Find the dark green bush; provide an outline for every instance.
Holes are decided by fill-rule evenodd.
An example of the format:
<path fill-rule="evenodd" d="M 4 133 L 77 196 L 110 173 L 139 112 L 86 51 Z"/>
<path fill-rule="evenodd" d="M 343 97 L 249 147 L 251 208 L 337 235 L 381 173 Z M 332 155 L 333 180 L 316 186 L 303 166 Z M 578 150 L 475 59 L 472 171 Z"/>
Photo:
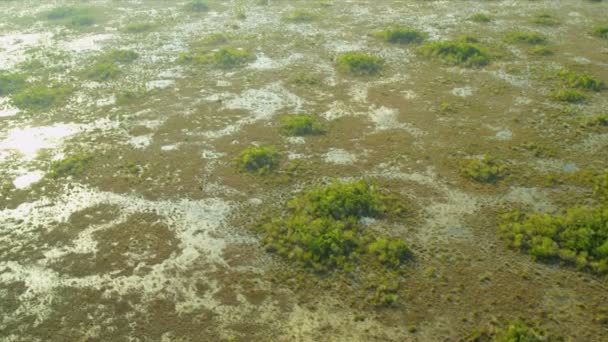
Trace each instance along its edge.
<path fill-rule="evenodd" d="M 120 72 L 119 68 L 113 63 L 107 62 L 100 62 L 88 68 L 84 73 L 86 78 L 95 81 L 99 82 L 106 81 L 117 76 Z"/>
<path fill-rule="evenodd" d="M 279 154 L 274 147 L 268 146 L 250 146 L 239 154 L 236 159 L 237 168 L 241 171 L 255 173 L 261 175 L 265 175 L 274 172 L 279 166 L 281 158 Z"/>
<path fill-rule="evenodd" d="M 574 103 L 579 103 L 584 102 L 587 98 L 585 94 L 577 90 L 573 89 L 561 89 L 553 92 L 552 96 L 555 100 L 563 102 Z"/>
<path fill-rule="evenodd" d="M 594 208 L 588 207 L 576 207 L 568 209 L 562 214 L 535 213 L 525 216 L 517 212 L 508 214 L 503 217 L 504 222 L 500 228 L 501 235 L 509 241 L 511 246 L 541 260 L 559 260 L 564 263 L 574 265 L 580 269 L 585 269 L 600 274 L 608 273 L 608 206 Z"/>
<path fill-rule="evenodd" d="M 22 74 L 16 73 L 11 73 L 3 71 L 0 71 L 0 96 L 4 96 L 13 93 L 22 89 L 26 86 L 26 76 Z"/>
<path fill-rule="evenodd" d="M 518 31 L 507 34 L 506 39 L 508 42 L 515 43 L 522 43 L 534 45 L 545 44 L 546 42 L 546 38 L 538 33 L 530 32 L 525 32 Z"/>
<path fill-rule="evenodd" d="M 382 69 L 384 62 L 383 58 L 358 52 L 349 52 L 338 56 L 336 60 L 338 70 L 342 72 L 348 73 L 359 76 L 364 75 L 374 75 L 379 73 Z"/>
<path fill-rule="evenodd" d="M 97 20 L 94 10 L 90 8 L 74 7 L 58 7 L 51 10 L 46 14 L 46 18 L 52 21 L 61 23 L 69 26 L 78 27 L 82 27 L 91 26 L 95 24 Z"/>
<path fill-rule="evenodd" d="M 63 177 L 71 176 L 75 176 L 80 174 L 84 172 L 91 161 L 92 157 L 88 155 L 84 154 L 76 154 L 62 160 L 51 163 L 51 169 L 49 175 L 50 177 L 55 179 Z"/>
<path fill-rule="evenodd" d="M 312 116 L 308 115 L 289 115 L 281 118 L 282 127 L 281 128 L 285 135 L 294 136 L 319 135 L 325 133 L 325 130 L 317 117 Z"/>
<path fill-rule="evenodd" d="M 592 32 L 593 34 L 594 35 L 598 37 L 608 39 L 608 26 L 603 26 L 605 27 L 598 27 L 594 28 Z"/>
<path fill-rule="evenodd" d="M 565 86 L 572 88 L 577 88 L 586 90 L 601 91 L 606 85 L 601 81 L 587 74 L 579 74 L 567 69 L 561 69 L 556 73 Z"/>
<path fill-rule="evenodd" d="M 113 49 L 104 54 L 101 59 L 105 61 L 111 62 L 122 63 L 129 63 L 134 61 L 139 58 L 139 54 L 136 52 L 131 50 Z"/>
<path fill-rule="evenodd" d="M 477 13 L 475 14 L 474 14 L 470 17 L 469 18 L 470 21 L 481 23 L 487 23 L 491 21 L 492 21 L 492 17 L 483 13 Z"/>
<path fill-rule="evenodd" d="M 199 0 L 195 0 L 190 2 L 185 5 L 185 10 L 191 12 L 199 12 L 197 13 L 205 12 L 209 11 L 209 7 L 205 1 Z"/>
<path fill-rule="evenodd" d="M 489 64 L 491 59 L 489 54 L 485 49 L 474 43 L 462 42 L 431 42 L 422 46 L 419 51 L 424 55 L 430 57 L 437 58 L 450 65 L 461 65 L 467 67 L 480 67 Z"/>
<path fill-rule="evenodd" d="M 416 44 L 420 43 L 425 40 L 428 35 L 426 33 L 418 31 L 414 29 L 405 27 L 392 27 L 376 33 L 375 36 L 382 38 L 385 42 L 400 44 L 410 44 L 414 43 Z"/>
<path fill-rule="evenodd" d="M 506 167 L 502 164 L 492 158 L 488 154 L 482 159 L 470 159 L 461 161 L 460 170 L 461 175 L 482 183 L 495 183 L 505 175 L 506 171 Z"/>
<path fill-rule="evenodd" d="M 537 326 L 531 326 L 523 321 L 519 320 L 514 322 L 510 323 L 503 327 L 490 326 L 475 330 L 468 335 L 464 340 L 467 342 L 537 342 L 552 341 L 548 338 L 553 337 L 543 329 Z"/>
<path fill-rule="evenodd" d="M 227 47 L 224 47 L 216 51 L 209 53 L 201 52 L 185 53 L 178 57 L 177 62 L 180 63 L 186 63 L 208 65 L 213 65 L 219 68 L 230 69 L 242 66 L 256 59 L 255 55 L 246 50 L 239 50 Z"/>
<path fill-rule="evenodd" d="M 558 19 L 551 15 L 546 13 L 542 13 L 533 17 L 532 22 L 536 24 L 548 26 L 554 26 L 559 24 L 560 23 L 559 19 Z"/>
<path fill-rule="evenodd" d="M 12 100 L 14 105 L 21 109 L 36 110 L 41 110 L 50 108 L 50 107 L 64 103 L 68 96 L 72 91 L 72 89 L 68 87 L 59 85 L 50 85 L 50 86 L 39 84 L 34 84 L 26 87 L 13 95 Z"/>
<path fill-rule="evenodd" d="M 124 31 L 128 33 L 141 33 L 148 32 L 155 28 L 156 26 L 155 24 L 146 22 L 135 22 L 127 24 L 124 28 Z"/>

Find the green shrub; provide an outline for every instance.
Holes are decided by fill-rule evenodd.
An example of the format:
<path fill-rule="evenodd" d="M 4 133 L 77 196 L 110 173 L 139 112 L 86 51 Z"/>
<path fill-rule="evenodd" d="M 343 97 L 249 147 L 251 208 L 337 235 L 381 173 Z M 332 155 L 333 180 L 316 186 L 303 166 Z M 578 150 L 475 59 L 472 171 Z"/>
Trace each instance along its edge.
<path fill-rule="evenodd" d="M 566 86 L 572 88 L 577 88 L 586 90 L 601 91 L 606 85 L 601 81 L 587 74 L 579 74 L 574 72 L 567 69 L 560 69 L 557 73 L 558 76 L 564 84 Z"/>
<path fill-rule="evenodd" d="M 52 21 L 58 22 L 69 26 L 80 27 L 93 26 L 96 22 L 96 17 L 94 13 L 93 9 L 88 8 L 74 7 L 58 7 L 51 10 L 46 14 L 46 18 Z"/>
<path fill-rule="evenodd" d="M 608 273 L 608 206 L 594 208 L 586 207 L 576 207 L 568 209 L 562 214 L 551 215 L 547 213 L 535 213 L 525 216 L 517 212 L 506 214 L 503 218 L 504 223 L 500 227 L 500 232 L 510 243 L 512 247 L 541 260 L 559 260 L 566 264 L 574 265 L 580 269 L 585 269 L 600 274 Z"/>
<path fill-rule="evenodd" d="M 488 155 L 485 155 L 483 159 L 471 159 L 462 161 L 460 167 L 460 172 L 462 176 L 469 178 L 482 183 L 495 183 L 505 175 L 506 167 L 492 158 Z"/>
<path fill-rule="evenodd" d="M 0 71 L 0 96 L 4 96 L 13 93 L 22 89 L 26 86 L 26 76 L 22 74 L 16 73 L 11 73 L 3 71 Z"/>
<path fill-rule="evenodd" d="M 132 91 L 125 91 L 118 93 L 116 96 L 116 104 L 120 106 L 128 105 L 131 104 L 142 97 L 142 95 L 140 92 Z"/>
<path fill-rule="evenodd" d="M 205 1 L 199 0 L 195 0 L 190 2 L 185 5 L 185 10 L 191 12 L 199 12 L 197 13 L 205 12 L 209 11 L 209 7 Z"/>
<path fill-rule="evenodd" d="M 532 54 L 539 56 L 548 56 L 553 55 L 553 51 L 546 47 L 541 45 L 537 45 L 531 50 Z"/>
<path fill-rule="evenodd" d="M 230 69 L 242 66 L 256 59 L 255 55 L 246 50 L 239 50 L 227 47 L 224 47 L 216 51 L 209 53 L 200 52 L 188 53 L 182 54 L 177 60 L 178 63 L 185 63 L 213 65 L 220 68 Z"/>
<path fill-rule="evenodd" d="M 585 126 L 591 127 L 604 126 L 608 126 L 608 115 L 597 115 L 595 116 L 586 118 L 582 120 L 582 124 Z"/>
<path fill-rule="evenodd" d="M 358 52 L 349 52 L 338 56 L 336 60 L 338 70 L 342 72 L 348 73 L 359 76 L 366 75 L 374 75 L 379 73 L 382 69 L 384 62 L 383 58 Z"/>
<path fill-rule="evenodd" d="M 571 89 L 561 89 L 556 91 L 555 91 L 552 95 L 555 100 L 563 102 L 574 103 L 578 103 L 582 102 L 586 100 L 586 95 L 583 93 L 577 90 Z"/>
<path fill-rule="evenodd" d="M 101 59 L 105 61 L 111 62 L 122 63 L 129 63 L 134 61 L 139 58 L 139 54 L 136 52 L 131 50 L 113 49 L 104 54 L 104 55 Z"/>
<path fill-rule="evenodd" d="M 594 196 L 596 197 L 605 204 L 608 204 L 608 170 L 599 176 L 594 180 Z M 603 124 L 608 126 L 608 119 L 607 117 Z"/>
<path fill-rule="evenodd" d="M 47 19 L 52 20 L 58 20 L 68 18 L 74 16 L 77 11 L 75 8 L 71 7 L 58 7 L 49 11 L 46 15 Z"/>
<path fill-rule="evenodd" d="M 510 323 L 503 327 L 498 327 L 490 326 L 471 332 L 465 339 L 466 342 L 536 342 L 551 341 L 550 337 L 553 337 L 543 329 L 537 326 L 531 326 L 520 320 Z"/>
<path fill-rule="evenodd" d="M 375 36 L 382 38 L 385 41 L 390 43 L 403 44 L 421 43 L 428 35 L 424 33 L 411 28 L 401 27 L 395 27 L 391 28 L 388 28 L 382 31 L 375 33 Z"/>
<path fill-rule="evenodd" d="M 315 21 L 313 20 L 317 19 L 317 15 L 313 13 L 307 11 L 301 10 L 296 10 L 283 17 L 283 20 L 295 23 L 301 23 Z"/>
<path fill-rule="evenodd" d="M 124 31 L 128 33 L 141 33 L 148 32 L 155 28 L 156 25 L 152 23 L 144 22 L 135 22 L 127 24 L 124 28 Z"/>
<path fill-rule="evenodd" d="M 327 271 L 335 268 L 348 271 L 354 270 L 355 265 L 364 266 L 360 263 L 369 262 L 394 268 L 401 266 L 409 256 L 409 249 L 403 241 L 387 237 L 376 237 L 359 222 L 362 217 L 382 217 L 386 210 L 385 199 L 372 184 L 362 180 L 348 183 L 334 182 L 324 187 L 317 187 L 291 200 L 288 205 L 289 211 L 287 217 L 277 218 L 262 225 L 263 242 L 267 249 L 313 269 Z"/>
<path fill-rule="evenodd" d="M 268 146 L 250 146 L 239 154 L 236 159 L 237 168 L 241 171 L 245 172 L 256 173 L 260 175 L 266 175 L 271 173 L 278 169 L 280 163 L 281 157 L 274 147 Z"/>
<path fill-rule="evenodd" d="M 287 135 L 294 136 L 319 135 L 325 133 L 325 130 L 317 117 L 312 116 L 308 115 L 290 115 L 282 118 L 281 121 L 282 125 L 281 130 Z"/>
<path fill-rule="evenodd" d="M 469 19 L 471 21 L 479 23 L 487 23 L 491 21 L 492 21 L 492 17 L 489 16 L 489 15 L 482 13 L 475 13 L 477 14 L 473 14 Z"/>
<path fill-rule="evenodd" d="M 554 26 L 559 24 L 560 22 L 558 19 L 551 15 L 546 13 L 542 13 L 533 17 L 532 22 L 536 24 L 548 26 Z"/>
<path fill-rule="evenodd" d="M 213 33 L 205 37 L 197 42 L 197 45 L 215 46 L 223 44 L 225 44 L 229 41 L 228 37 L 224 34 L 219 32 L 215 33 Z"/>
<path fill-rule="evenodd" d="M 512 32 L 506 35 L 506 39 L 508 42 L 515 43 L 523 43 L 533 45 L 538 45 L 546 43 L 546 38 L 538 33 L 528 32 L 522 32 L 518 31 L 516 32 Z"/>
<path fill-rule="evenodd" d="M 54 162 L 51 165 L 49 176 L 54 179 L 70 176 L 74 176 L 82 174 L 86 169 L 93 157 L 83 154 L 76 154 L 62 160 Z"/>
<path fill-rule="evenodd" d="M 605 27 L 597 27 L 593 29 L 592 34 L 598 37 L 608 39 L 608 26 L 603 26 Z"/>
<path fill-rule="evenodd" d="M 419 51 L 424 55 L 430 57 L 437 58 L 450 65 L 461 65 L 467 67 L 480 67 L 489 64 L 490 60 L 490 54 L 485 49 L 474 43 L 460 42 L 431 42 L 422 46 Z"/>
<path fill-rule="evenodd" d="M 101 62 L 95 64 L 87 69 L 84 74 L 87 79 L 99 82 L 106 81 L 117 76 L 120 72 L 119 68 L 113 63 L 109 62 Z"/>
<path fill-rule="evenodd" d="M 322 80 L 317 76 L 309 74 L 311 73 L 300 72 L 295 74 L 290 78 L 290 82 L 296 84 L 296 85 L 307 86 L 312 86 L 321 84 Z"/>
<path fill-rule="evenodd" d="M 72 91 L 72 89 L 68 87 L 59 85 L 50 85 L 50 86 L 39 84 L 34 84 L 26 87 L 12 96 L 12 103 L 20 109 L 37 110 L 49 109 L 50 107 L 64 103 L 68 96 Z"/>

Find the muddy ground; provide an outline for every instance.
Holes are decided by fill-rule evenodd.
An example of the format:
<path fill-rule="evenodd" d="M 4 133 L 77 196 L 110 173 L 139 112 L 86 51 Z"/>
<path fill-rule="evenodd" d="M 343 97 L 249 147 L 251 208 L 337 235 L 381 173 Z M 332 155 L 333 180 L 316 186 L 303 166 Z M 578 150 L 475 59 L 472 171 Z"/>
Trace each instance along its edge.
<path fill-rule="evenodd" d="M 0 1 L 0 69 L 27 74 L 29 82 L 59 82 L 75 89 L 63 104 L 42 110 L 22 110 L 13 105 L 9 95 L 0 99 L 0 341 L 458 341 L 479 326 L 521 318 L 538 323 L 572 341 L 606 341 L 608 326 L 599 317 L 608 304 L 606 279 L 556 264 L 539 263 L 511 248 L 498 235 L 497 214 L 510 209 L 553 212 L 586 201 L 590 190 L 575 184 L 545 182 L 548 177 L 608 169 L 608 129 L 581 125 L 585 118 L 608 113 L 608 91 L 592 93 L 582 105 L 552 100 L 553 72 L 565 66 L 608 82 L 608 40 L 590 35 L 593 26 L 607 26 L 608 3 L 582 0 L 426 1 L 418 0 L 298 1 L 210 1 L 207 13 L 185 12 L 185 1 Z M 382 228 L 408 242 L 414 254 L 402 286 L 406 290 L 395 305 L 384 307 L 362 306 L 345 291 L 313 285 L 299 286 L 278 281 L 291 264 L 265 251 L 252 227 L 262 212 L 279 212 L 285 201 L 306 188 L 332 178 L 349 179 L 370 178 L 406 198 L 412 215 Z M 496 54 L 489 65 L 481 68 L 450 66 L 416 53 L 416 46 L 387 44 L 371 34 L 392 25 L 409 26 L 428 33 L 428 40 L 447 40 L 469 33 Z M 257 58 L 245 66 L 231 70 L 180 64 L 175 60 L 197 41 L 216 33 L 224 33 L 231 47 L 250 50 Z M 237 171 L 234 156 L 251 144 L 275 145 L 283 157 L 279 173 L 263 177 Z M 489 154 L 509 165 L 509 176 L 495 184 L 480 184 L 459 175 L 459 161 Z M 379 76 L 357 77 L 337 72 L 334 60 L 339 53 L 360 50 L 385 58 L 385 68 Z M 120 65 L 120 75 L 103 82 L 87 80 L 82 73 L 109 49 L 131 49 L 139 54 L 137 61 Z M 290 138 L 280 134 L 279 116 L 302 112 L 323 118 L 328 132 L 321 136 Z M 47 20 L 44 14 L 61 4 L 94 7 L 97 19 L 93 26 L 76 27 Z M 527 46 L 506 42 L 504 36 L 517 29 L 545 34 L 552 56 L 535 56 Z M 80 153 L 92 157 L 81 173 L 59 178 L 49 177 L 52 162 Z M 283 19 L 298 8 L 317 14 L 313 21 L 296 24 Z M 545 12 L 558 19 L 554 25 L 538 25 L 531 18 Z M 482 24 L 468 19 L 475 13 L 487 13 L 494 20 Z M 129 103 L 117 103 L 117 97 L 128 90 L 138 94 Z M 143 32 L 128 32 L 129 23 L 152 23 Z M 549 154 L 529 151 L 530 141 Z"/>

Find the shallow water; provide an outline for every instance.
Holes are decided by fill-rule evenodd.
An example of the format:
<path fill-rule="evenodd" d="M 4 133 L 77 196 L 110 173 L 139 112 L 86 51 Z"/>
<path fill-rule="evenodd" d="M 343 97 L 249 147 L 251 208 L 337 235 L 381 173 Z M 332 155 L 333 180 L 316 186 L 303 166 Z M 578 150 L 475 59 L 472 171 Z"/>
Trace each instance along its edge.
<path fill-rule="evenodd" d="M 608 325 L 600 317 L 608 302 L 606 279 L 555 264 L 540 263 L 510 248 L 498 236 L 497 213 L 509 209 L 553 212 L 588 200 L 589 190 L 572 184 L 547 184 L 544 176 L 608 169 L 608 132 L 605 127 L 588 128 L 579 123 L 584 118 L 607 113 L 608 91 L 591 93 L 583 104 L 567 104 L 551 99 L 554 83 L 547 75 L 564 66 L 608 81 L 608 41 L 589 34 L 593 27 L 607 25 L 608 3 L 578 0 L 430 1 L 409 0 L 307 1 L 269 0 L 266 6 L 254 1 L 209 1 L 210 11 L 198 14 L 184 11 L 185 1 L 87 1 L 97 17 L 94 26 L 75 27 L 45 19 L 53 6 L 82 4 L 76 1 L 0 1 L 0 70 L 24 73 L 28 82 L 61 83 L 74 88 L 64 103 L 38 110 L 14 107 L 10 95 L 0 95 L 0 303 L 0 341 L 204 341 L 227 340 L 252 341 L 459 341 L 474 329 L 494 321 L 507 322 L 520 318 L 537 323 L 574 341 L 605 341 Z M 333 178 L 346 180 L 368 178 L 406 198 L 411 217 L 393 223 L 365 220 L 366 226 L 406 240 L 415 255 L 401 284 L 403 291 L 397 304 L 387 307 L 364 306 L 353 298 L 356 288 L 302 286 L 277 281 L 293 265 L 264 249 L 253 227 L 268 209 L 277 216 L 286 201 L 302 190 Z M 464 34 L 474 35 L 496 55 L 489 65 L 479 68 L 454 67 L 418 54 L 416 45 L 393 45 L 371 34 L 397 23 L 426 32 L 430 41 L 452 39 Z M 253 52 L 256 58 L 240 68 L 226 69 L 177 63 L 179 55 L 201 44 L 206 51 L 220 47 L 199 42 L 212 33 L 225 33 L 228 46 Z M 283 157 L 279 173 L 264 177 L 237 171 L 234 158 L 249 145 L 274 145 Z M 510 175 L 496 184 L 478 184 L 459 175 L 459 161 L 491 154 L 509 165 Z M 333 62 L 338 53 L 361 50 L 385 58 L 384 70 L 377 76 L 359 77 L 340 73 Z M 133 63 L 118 63 L 119 74 L 103 82 L 86 79 L 86 70 L 112 49 L 129 49 L 140 55 Z M 286 137 L 279 128 L 282 115 L 306 113 L 321 117 L 328 131 L 320 136 Z M 515 29 L 545 34 L 553 56 L 534 55 L 527 46 L 505 42 L 504 36 Z M 72 154 L 92 157 L 81 173 L 51 178 L 51 167 Z M 282 18 L 300 8 L 318 14 L 313 22 L 291 23 Z M 560 20 L 557 26 L 534 25 L 532 15 L 548 11 Z M 152 22 L 149 32 L 130 33 L 124 27 L 133 22 Z M 480 11 L 495 18 L 489 23 L 474 23 L 467 18 Z M 532 141 L 543 148 L 536 154 L 522 147 Z M 137 96 L 123 104 L 118 99 L 128 90 Z M 304 83 L 302 75 L 315 79 Z"/>

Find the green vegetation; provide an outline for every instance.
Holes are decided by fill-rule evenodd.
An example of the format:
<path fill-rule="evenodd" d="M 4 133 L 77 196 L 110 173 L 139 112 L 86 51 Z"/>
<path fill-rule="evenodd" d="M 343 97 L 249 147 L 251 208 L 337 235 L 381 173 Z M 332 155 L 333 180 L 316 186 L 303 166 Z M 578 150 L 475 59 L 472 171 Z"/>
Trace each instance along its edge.
<path fill-rule="evenodd" d="M 479 67 L 484 66 L 490 63 L 490 54 L 483 48 L 476 44 L 467 42 L 452 42 L 446 41 L 444 42 L 431 42 L 422 46 L 419 51 L 426 56 L 436 58 L 450 65 L 461 65 L 467 67 Z"/>
<path fill-rule="evenodd" d="M 316 20 L 318 16 L 315 14 L 307 11 L 301 10 L 296 10 L 282 18 L 286 21 L 295 23 L 299 23 L 310 22 Z"/>
<path fill-rule="evenodd" d="M 546 43 L 546 38 L 538 33 L 530 32 L 524 32 L 519 31 L 515 32 L 507 33 L 506 39 L 508 42 L 515 43 L 521 43 L 533 45 L 538 45 Z"/>
<path fill-rule="evenodd" d="M 473 14 L 469 19 L 471 21 L 479 23 L 487 23 L 491 21 L 492 21 L 492 17 L 489 16 L 489 15 L 482 13 L 475 13 L 477 14 Z"/>
<path fill-rule="evenodd" d="M 559 24 L 560 22 L 558 19 L 551 15 L 546 13 L 543 13 L 536 15 L 532 20 L 533 23 L 541 25 L 550 26 L 554 26 Z"/>
<path fill-rule="evenodd" d="M 593 29 L 592 34 L 596 36 L 601 38 L 608 39 L 608 26 L 605 26 L 601 27 L 597 27 Z"/>
<path fill-rule="evenodd" d="M 534 213 L 525 216 L 516 211 L 503 216 L 504 223 L 500 227 L 500 232 L 509 242 L 511 246 L 538 259 L 550 261 L 558 260 L 566 264 L 574 265 L 579 269 L 584 269 L 599 274 L 608 274 L 608 208 L 604 205 L 596 208 L 588 207 L 576 207 L 567 209 L 564 213 L 552 215 L 547 213 Z"/>
<path fill-rule="evenodd" d="M 148 32 L 155 28 L 156 26 L 155 24 L 147 22 L 134 22 L 129 24 L 128 24 L 124 27 L 124 31 L 128 33 L 141 33 Z"/>
<path fill-rule="evenodd" d="M 133 91 L 125 91 L 118 93 L 116 96 L 116 105 L 122 106 L 127 105 L 129 105 L 136 101 L 142 97 L 142 93 L 141 92 Z"/>
<path fill-rule="evenodd" d="M 553 55 L 553 51 L 546 47 L 541 45 L 537 45 L 532 49 L 531 53 L 538 56 L 548 56 Z"/>
<path fill-rule="evenodd" d="M 50 85 L 50 86 L 39 84 L 34 84 L 26 87 L 12 96 L 12 103 L 20 109 L 35 110 L 41 110 L 50 108 L 50 107 L 64 103 L 68 96 L 72 91 L 72 89 L 66 86 L 58 85 Z"/>
<path fill-rule="evenodd" d="M 86 70 L 85 70 L 84 74 L 87 79 L 95 81 L 100 82 L 106 81 L 117 76 L 120 72 L 119 68 L 113 63 L 105 62 L 101 62 L 93 65 Z"/>
<path fill-rule="evenodd" d="M 522 321 L 519 320 L 509 324 L 502 328 L 491 326 L 476 330 L 470 333 L 465 340 L 467 342 L 537 342 L 550 341 L 549 334 L 538 326 L 531 326 Z"/>
<path fill-rule="evenodd" d="M 485 155 L 483 159 L 470 159 L 461 161 L 460 168 L 460 172 L 462 176 L 469 178 L 481 183 L 495 183 L 505 175 L 506 171 L 506 167 L 502 164 L 492 158 L 488 155 Z"/>
<path fill-rule="evenodd" d="M 97 19 L 94 13 L 93 9 L 88 8 L 74 7 L 58 7 L 47 12 L 46 17 L 49 20 L 73 27 L 85 27 L 94 25 L 96 23 Z"/>
<path fill-rule="evenodd" d="M 201 52 L 185 53 L 178 57 L 177 62 L 181 63 L 202 64 L 213 65 L 220 68 L 229 69 L 239 67 L 244 65 L 251 61 L 255 60 L 255 55 L 246 50 L 239 50 L 227 47 L 224 47 L 216 51 L 209 53 Z"/>
<path fill-rule="evenodd" d="M 254 173 L 261 175 L 266 175 L 271 173 L 278 169 L 280 163 L 281 157 L 274 147 L 268 146 L 250 146 L 239 154 L 236 159 L 236 163 L 237 167 L 240 171 Z"/>
<path fill-rule="evenodd" d="M 325 129 L 317 117 L 312 116 L 308 115 L 291 115 L 282 117 L 281 121 L 282 125 L 281 128 L 285 135 L 294 136 L 319 135 L 325 133 Z"/>
<path fill-rule="evenodd" d="M 209 7 L 205 1 L 199 0 L 195 0 L 190 2 L 185 5 L 185 10 L 189 12 L 194 12 L 198 13 L 205 12 L 209 11 Z"/>
<path fill-rule="evenodd" d="M 587 74 L 579 74 L 567 69 L 560 69 L 557 73 L 557 75 L 566 87 L 588 90 L 598 91 L 602 90 L 605 86 L 603 82 Z"/>
<path fill-rule="evenodd" d="M 295 74 L 290 78 L 290 82 L 301 86 L 312 86 L 321 84 L 322 80 L 317 76 L 309 74 L 311 73 L 300 72 Z"/>
<path fill-rule="evenodd" d="M 405 27 L 395 27 L 391 28 L 388 28 L 382 31 L 373 34 L 377 37 L 381 38 L 385 41 L 390 43 L 401 44 L 410 44 L 414 43 L 418 44 L 425 40 L 428 35 L 426 33 L 418 31 L 414 29 Z"/>
<path fill-rule="evenodd" d="M 596 198 L 603 203 L 608 204 L 608 170 L 599 176 L 595 178 L 594 182 L 594 186 L 593 193 Z"/>
<path fill-rule="evenodd" d="M 196 45 L 200 45 L 215 46 L 227 43 L 229 39 L 228 38 L 224 33 L 216 32 L 218 33 L 213 33 L 196 42 Z"/>
<path fill-rule="evenodd" d="M 382 69 L 384 62 L 383 58 L 358 52 L 349 52 L 338 56 L 336 60 L 338 70 L 342 72 L 348 73 L 359 76 L 366 75 L 374 75 L 379 73 Z"/>
<path fill-rule="evenodd" d="M 105 61 L 111 62 L 122 63 L 129 63 L 139 58 L 139 54 L 137 52 L 130 50 L 112 49 L 104 54 L 101 59 Z"/>
<path fill-rule="evenodd" d="M 0 96 L 4 96 L 18 91 L 22 89 L 26 86 L 26 76 L 22 74 L 18 73 L 11 73 L 4 71 L 0 71 Z"/>
<path fill-rule="evenodd" d="M 582 125 L 590 127 L 608 126 L 608 115 L 596 115 L 596 116 L 585 118 L 582 121 Z"/>
<path fill-rule="evenodd" d="M 552 95 L 553 98 L 558 101 L 572 103 L 580 103 L 586 100 L 586 95 L 578 90 L 572 89 L 562 89 L 555 91 Z"/>
<path fill-rule="evenodd" d="M 84 172 L 91 161 L 92 157 L 88 155 L 82 154 L 76 154 L 62 160 L 54 162 L 51 164 L 49 176 L 54 179 L 63 177 L 80 175 Z"/>

